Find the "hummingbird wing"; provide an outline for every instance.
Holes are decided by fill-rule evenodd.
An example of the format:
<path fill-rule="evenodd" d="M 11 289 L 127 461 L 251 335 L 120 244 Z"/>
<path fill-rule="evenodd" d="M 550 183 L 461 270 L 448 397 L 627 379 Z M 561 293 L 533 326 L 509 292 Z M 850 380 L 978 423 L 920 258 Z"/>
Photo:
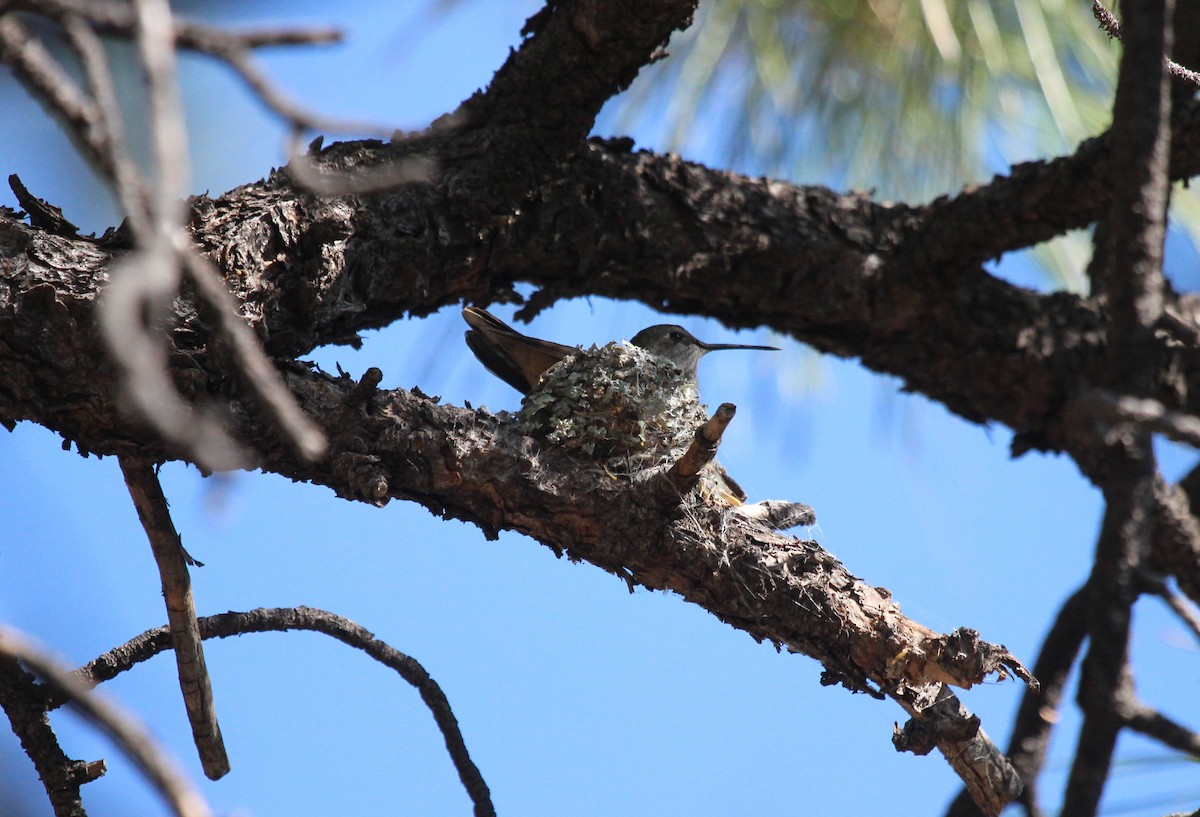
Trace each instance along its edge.
<path fill-rule="evenodd" d="M 535 388 L 546 370 L 567 356 L 577 353 L 577 348 L 527 336 L 518 332 L 483 309 L 467 306 L 461 314 L 471 328 L 465 334 L 466 342 L 474 354 L 487 369 L 523 394 L 527 394 Z"/>

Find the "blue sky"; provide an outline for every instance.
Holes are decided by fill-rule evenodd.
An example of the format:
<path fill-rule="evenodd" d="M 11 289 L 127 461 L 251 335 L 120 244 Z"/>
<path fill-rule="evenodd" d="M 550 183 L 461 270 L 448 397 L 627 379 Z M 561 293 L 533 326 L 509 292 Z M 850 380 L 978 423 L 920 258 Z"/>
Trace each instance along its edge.
<path fill-rule="evenodd" d="M 673 595 L 636 591 L 592 566 L 568 564 L 528 538 L 507 534 L 490 543 L 475 529 L 399 502 L 381 510 L 337 500 L 330 491 L 255 473 L 205 480 L 194 470 L 171 464 L 162 478 L 187 549 L 207 565 L 192 574 L 200 613 L 305 604 L 344 614 L 422 662 L 443 686 L 501 815 L 725 814 L 836 815 L 900 808 L 906 814 L 939 814 L 959 786 L 941 758 L 898 755 L 889 740 L 899 708 L 817 683 L 821 667 L 809 658 L 778 654 Z M 869 583 L 889 587 L 908 615 L 940 631 L 972 626 L 1030 663 L 1057 606 L 1087 575 L 1101 503 L 1067 458 L 1032 455 L 1008 459 L 1009 430 L 968 425 L 922 397 L 900 394 L 899 382 L 785 342 L 782 354 L 713 354 L 700 367 L 705 402 L 739 406 L 720 458 L 754 498 L 786 498 L 812 504 L 820 523 L 808 532 Z M 240 815 L 374 813 L 457 815 L 470 811 L 441 742 L 416 694 L 389 671 L 322 635 L 252 635 L 205 645 L 233 772 L 216 784 L 203 779 L 194 755 L 170 656 L 159 656 L 102 688 L 142 718 L 191 772 L 218 813 Z M 0 619 L 36 635 L 75 664 L 165 621 L 156 570 L 114 459 L 80 458 L 44 429 L 24 423 L 0 442 Z M 472 1 L 440 20 L 366 1 L 338 11 L 347 44 L 274 56 L 265 62 L 280 82 L 315 111 L 417 128 L 486 84 L 538 3 Z M 322 349 L 312 356 L 327 369 L 381 367 L 386 387 L 419 387 L 450 402 L 516 409 L 517 394 L 483 370 L 463 345 L 457 308 L 367 335 L 362 350 Z M 281 129 L 218 66 L 186 60 L 195 192 L 219 192 L 259 178 L 284 161 Z M 89 231 L 113 223 L 113 213 L 54 127 L 6 76 L 0 80 L 0 164 Z M 1155 601 L 1138 604 L 1135 668 L 1142 697 L 1173 715 L 1197 722 L 1197 648 Z M 1154 814 L 1196 803 L 1195 770 L 1137 738 L 1124 740 L 1106 811 Z M 157 815 L 165 810 L 109 745 L 62 712 L 53 720 L 69 755 L 109 760 L 110 774 L 84 789 L 90 814 Z M 567 343 L 588 344 L 631 335 L 661 318 L 642 306 L 593 299 L 559 304 L 528 330 Z M 964 692 L 964 702 L 1003 745 L 1022 687 L 1006 681 Z M 30 815 L 51 813 L 12 736 L 0 738 L 2 788 L 31 798 Z M 1042 790 L 1053 807 L 1073 748 L 1075 713 L 1068 707 Z M 697 336 L 712 341 L 772 342 L 767 333 L 732 334 L 711 321 L 684 319 Z M 240 22 L 329 22 L 320 12 L 277 11 L 268 3 Z M 1174 478 L 1195 464 L 1189 452 L 1164 447 L 1164 469 Z M 1017 257 L 1001 273 L 1035 282 L 1026 261 Z"/>

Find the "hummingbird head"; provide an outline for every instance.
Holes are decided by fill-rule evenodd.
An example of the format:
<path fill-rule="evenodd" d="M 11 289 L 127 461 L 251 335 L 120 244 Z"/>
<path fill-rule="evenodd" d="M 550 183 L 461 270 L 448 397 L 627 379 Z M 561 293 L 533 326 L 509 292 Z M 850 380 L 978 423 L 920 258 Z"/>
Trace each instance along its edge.
<path fill-rule="evenodd" d="M 672 362 L 685 372 L 694 377 L 701 357 L 711 351 L 734 349 L 765 350 L 778 351 L 777 347 L 735 344 L 710 344 L 699 340 L 680 325 L 655 325 L 642 330 L 633 337 L 632 343 L 658 357 Z"/>

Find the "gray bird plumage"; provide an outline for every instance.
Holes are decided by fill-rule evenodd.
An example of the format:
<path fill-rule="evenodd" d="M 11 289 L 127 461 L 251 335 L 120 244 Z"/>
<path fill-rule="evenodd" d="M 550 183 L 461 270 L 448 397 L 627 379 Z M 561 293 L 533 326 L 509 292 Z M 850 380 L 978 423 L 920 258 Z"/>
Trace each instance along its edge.
<path fill-rule="evenodd" d="M 524 394 L 528 394 L 536 388 L 546 370 L 566 357 L 577 352 L 577 348 L 524 335 L 513 329 L 483 309 L 468 306 L 462 313 L 470 328 L 465 334 L 467 345 L 488 370 Z M 692 381 L 696 378 L 698 363 L 705 354 L 712 351 L 737 349 L 778 351 L 777 347 L 739 344 L 710 344 L 699 340 L 680 325 L 655 325 L 642 330 L 634 336 L 631 342 L 659 358 L 667 360 L 679 367 Z"/>

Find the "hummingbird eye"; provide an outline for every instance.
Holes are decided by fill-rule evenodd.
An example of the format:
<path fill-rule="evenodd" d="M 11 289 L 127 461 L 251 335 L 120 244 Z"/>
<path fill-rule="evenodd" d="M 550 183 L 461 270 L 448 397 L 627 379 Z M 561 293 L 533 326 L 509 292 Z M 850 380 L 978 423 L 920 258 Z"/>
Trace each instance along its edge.
<path fill-rule="evenodd" d="M 683 333 L 677 330 L 674 330 L 669 333 L 669 339 L 674 342 L 682 342 L 684 339 Z"/>

